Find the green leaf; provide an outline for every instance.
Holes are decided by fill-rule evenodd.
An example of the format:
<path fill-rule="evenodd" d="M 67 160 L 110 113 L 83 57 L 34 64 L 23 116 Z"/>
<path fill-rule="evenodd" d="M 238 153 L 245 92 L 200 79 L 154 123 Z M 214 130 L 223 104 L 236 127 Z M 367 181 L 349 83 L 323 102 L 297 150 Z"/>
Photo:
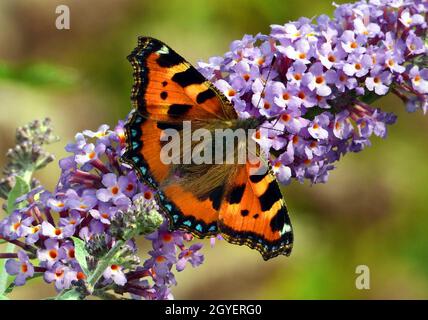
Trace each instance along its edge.
<path fill-rule="evenodd" d="M 9 300 L 9 298 L 7 296 L 0 294 L 0 300 Z"/>
<path fill-rule="evenodd" d="M 75 289 L 72 289 L 62 292 L 57 296 L 53 298 L 47 298 L 50 300 L 81 300 L 82 298 L 82 294 L 78 291 Z"/>
<path fill-rule="evenodd" d="M 15 184 L 8 196 L 7 205 L 7 211 L 9 214 L 12 213 L 16 206 L 15 203 L 16 199 L 21 196 L 29 192 L 30 191 L 30 187 L 28 183 L 25 180 L 18 176 L 16 176 L 15 179 Z"/>
<path fill-rule="evenodd" d="M 77 260 L 86 276 L 89 276 L 89 270 L 86 258 L 87 256 L 88 258 L 89 254 L 85 247 L 85 242 L 79 238 L 75 237 L 72 237 L 74 243 L 75 249 L 75 256 L 76 260 Z"/>
<path fill-rule="evenodd" d="M 7 285 L 9 277 L 9 274 L 6 272 L 5 267 L 6 259 L 0 259 L 0 293 L 1 295 L 5 293 L 7 289 Z M 11 253 L 14 252 L 15 248 L 15 245 L 10 243 L 6 246 L 5 252 L 7 253 Z"/>

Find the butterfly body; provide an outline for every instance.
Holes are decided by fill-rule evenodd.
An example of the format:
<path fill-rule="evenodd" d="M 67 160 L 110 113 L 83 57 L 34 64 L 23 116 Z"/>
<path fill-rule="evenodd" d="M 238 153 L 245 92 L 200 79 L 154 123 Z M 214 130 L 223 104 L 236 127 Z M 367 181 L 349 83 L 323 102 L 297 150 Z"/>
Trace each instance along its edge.
<path fill-rule="evenodd" d="M 185 139 L 189 138 L 184 127 L 191 126 L 190 135 L 202 129 L 213 135 L 219 130 L 242 131 L 246 133 L 257 128 L 265 121 L 265 117 L 242 119 L 238 118 L 233 106 L 219 90 L 178 54 L 163 43 L 155 39 L 142 37 L 137 48 L 128 57 L 134 69 L 134 84 L 131 97 L 134 108 L 126 124 L 127 150 L 122 159 L 135 168 L 141 180 L 158 190 L 157 197 L 158 203 L 168 219 L 171 229 L 186 230 L 201 238 L 221 233 L 226 240 L 234 244 L 247 245 L 258 250 L 266 260 L 280 254 L 290 255 L 293 241 L 292 229 L 286 206 L 275 178 L 270 169 L 258 174 L 251 161 L 226 163 L 195 163 L 192 159 L 186 162 L 186 156 L 193 153 L 197 148 L 206 148 L 214 152 L 217 145 L 211 141 L 194 142 L 185 145 Z M 173 163 L 167 164 L 160 160 L 160 155 L 166 144 L 161 138 L 170 129 L 176 130 L 180 136 L 178 140 L 180 155 Z M 237 142 L 231 157 L 233 161 L 238 158 L 239 150 L 247 151 L 247 146 Z"/>

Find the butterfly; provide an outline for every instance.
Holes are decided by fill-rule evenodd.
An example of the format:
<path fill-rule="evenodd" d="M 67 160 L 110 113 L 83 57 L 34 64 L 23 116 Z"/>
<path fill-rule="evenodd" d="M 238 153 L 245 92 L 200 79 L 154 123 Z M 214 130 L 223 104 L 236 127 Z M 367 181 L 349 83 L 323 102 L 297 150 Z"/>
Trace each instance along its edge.
<path fill-rule="evenodd" d="M 239 119 L 231 102 L 208 80 L 181 56 L 161 41 L 148 37 L 139 37 L 138 45 L 128 57 L 133 69 L 134 82 L 131 95 L 133 107 L 125 126 L 127 148 L 121 159 L 136 171 L 140 180 L 157 190 L 156 198 L 161 210 L 168 219 L 170 230 L 184 230 L 199 238 L 210 237 L 219 234 L 231 244 L 246 245 L 259 251 L 265 260 L 281 255 L 290 255 L 293 243 L 293 234 L 287 208 L 275 177 L 270 167 L 262 173 L 254 174 L 254 164 L 249 162 L 241 164 L 166 164 L 159 159 L 163 144 L 161 137 L 166 129 L 174 129 L 182 133 L 184 121 L 189 121 L 197 128 L 203 128 L 211 131 L 217 128 L 244 129 L 257 128 L 264 119 Z"/>

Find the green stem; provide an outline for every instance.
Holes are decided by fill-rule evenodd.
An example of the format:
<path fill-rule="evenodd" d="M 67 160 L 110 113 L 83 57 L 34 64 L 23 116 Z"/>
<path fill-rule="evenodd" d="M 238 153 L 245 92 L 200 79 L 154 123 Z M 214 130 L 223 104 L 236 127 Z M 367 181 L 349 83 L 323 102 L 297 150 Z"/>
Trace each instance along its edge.
<path fill-rule="evenodd" d="M 126 241 L 122 240 L 118 240 L 115 244 L 110 250 L 99 262 L 96 268 L 93 272 L 89 277 L 87 281 L 88 285 L 87 289 L 91 294 L 94 290 L 95 286 L 101 277 L 104 272 L 112 263 L 112 261 L 120 250 L 121 250 Z"/>

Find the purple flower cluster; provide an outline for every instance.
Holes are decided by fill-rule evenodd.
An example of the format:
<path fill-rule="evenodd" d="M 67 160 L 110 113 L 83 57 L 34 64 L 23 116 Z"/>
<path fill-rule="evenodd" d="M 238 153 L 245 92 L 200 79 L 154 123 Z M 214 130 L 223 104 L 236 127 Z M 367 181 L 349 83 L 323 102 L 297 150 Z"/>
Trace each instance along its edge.
<path fill-rule="evenodd" d="M 85 131 L 76 135 L 75 142 L 67 145 L 65 149 L 73 154 L 59 161 L 62 172 L 60 180 L 54 193 L 49 192 L 40 187 L 17 199 L 19 206 L 7 218 L 0 222 L 0 237 L 20 247 L 20 252 L 6 254 L 3 258 L 10 258 L 6 264 L 6 269 L 9 274 L 16 276 L 14 284 L 19 286 L 25 284 L 27 278 L 42 274 L 45 281 L 54 284 L 58 291 L 68 289 L 79 282 L 85 282 L 88 277 L 83 266 L 77 261 L 75 244 L 72 237 L 77 237 L 84 240 L 89 254 L 88 265 L 95 268 L 105 252 L 109 251 L 118 239 L 117 234 L 126 232 L 127 228 L 126 221 L 132 221 L 133 212 L 142 207 L 152 211 L 158 209 L 154 199 L 155 192 L 139 182 L 135 173 L 128 165 L 119 162 L 125 146 L 123 123 L 121 121 L 113 131 L 106 125 L 101 126 L 96 132 Z M 172 267 L 181 272 L 189 262 L 192 266 L 199 266 L 203 261 L 200 244 L 186 245 L 193 237 L 181 231 L 168 232 L 165 222 L 161 225 L 162 217 L 159 223 L 146 237 L 152 244 L 153 249 L 144 263 L 139 263 L 139 258 L 135 256 L 137 248 L 133 239 L 129 239 L 126 243 L 127 255 L 122 256 L 105 270 L 95 289 L 99 291 L 104 289 L 112 289 L 118 294 L 130 293 L 134 298 L 157 299 L 171 298 L 170 286 L 176 284 Z"/>
<path fill-rule="evenodd" d="M 370 139 L 373 135 L 384 138 L 387 132 L 386 126 L 395 122 L 396 116 L 370 106 L 373 101 L 389 92 L 394 93 L 404 101 L 409 112 L 421 109 L 426 113 L 428 106 L 427 31 L 428 2 L 420 0 L 409 1 L 372 0 L 337 6 L 333 20 L 324 14 L 316 18 L 316 24 L 310 19 L 304 18 L 282 25 L 272 25 L 270 35 L 244 36 L 242 40 L 231 43 L 231 50 L 222 57 L 211 58 L 208 63 L 199 63 L 199 70 L 219 88 L 233 103 L 240 117 L 244 118 L 264 116 L 268 119 L 255 134 L 254 138 L 269 156 L 278 179 L 286 184 L 293 178 L 301 182 L 308 178 L 312 183 L 325 182 L 334 163 L 347 152 L 358 152 L 370 144 Z"/>

